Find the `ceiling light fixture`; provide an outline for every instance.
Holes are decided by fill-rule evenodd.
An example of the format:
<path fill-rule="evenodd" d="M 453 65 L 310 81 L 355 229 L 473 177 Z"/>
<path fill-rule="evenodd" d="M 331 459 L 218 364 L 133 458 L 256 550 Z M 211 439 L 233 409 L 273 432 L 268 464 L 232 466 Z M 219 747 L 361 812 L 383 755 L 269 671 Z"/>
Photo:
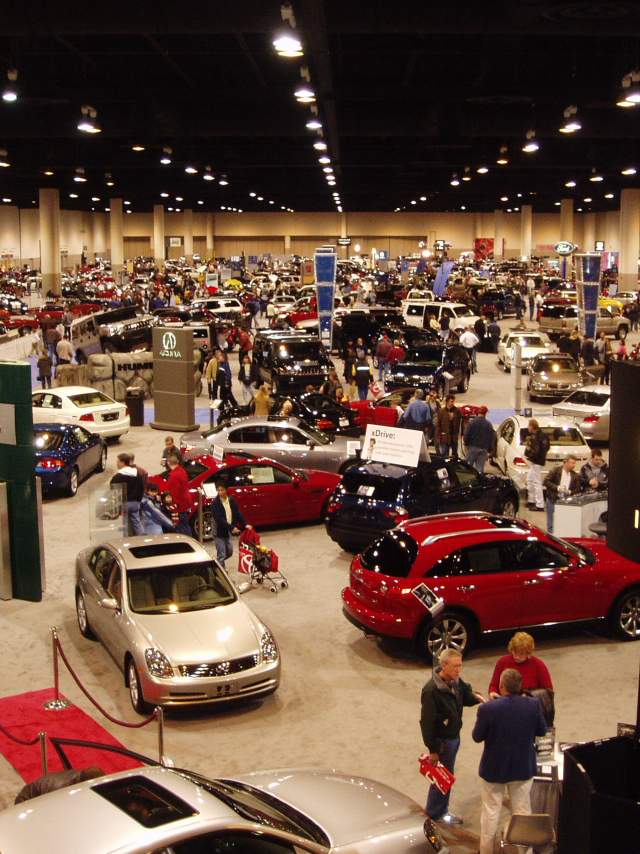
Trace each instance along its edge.
<path fill-rule="evenodd" d="M 204 205 L 204 201 L 202 200 L 198 200 L 197 203 L 199 205 Z"/>
<path fill-rule="evenodd" d="M 192 165 L 187 165 L 185 168 L 185 173 L 190 174 L 197 174 L 198 170 Z"/>
<path fill-rule="evenodd" d="M 457 173 L 454 172 L 450 181 L 451 186 L 459 186 L 460 184 Z"/>
<path fill-rule="evenodd" d="M 327 149 L 327 144 L 322 141 L 318 141 L 313 144 L 314 149 L 318 150 L 319 151 L 326 151 Z"/>
<path fill-rule="evenodd" d="M 485 165 L 478 167 L 476 171 L 477 171 L 478 174 L 484 174 L 488 173 L 489 169 Z"/>
<path fill-rule="evenodd" d="M 325 166 L 324 168 L 323 166 L 323 172 L 329 174 L 333 173 L 334 172 L 333 167 L 329 166 Z"/>
<path fill-rule="evenodd" d="M 76 167 L 75 172 L 73 179 L 75 183 L 84 183 L 88 180 L 85 175 L 85 171 L 83 167 Z"/>
<path fill-rule="evenodd" d="M 260 196 L 258 196 L 257 199 L 259 201 L 264 201 L 264 197 Z"/>
<path fill-rule="evenodd" d="M 626 176 L 635 175 L 637 171 L 635 167 L 630 166 L 626 168 L 621 171 L 621 174 Z"/>
<path fill-rule="evenodd" d="M 560 201 L 556 201 L 555 203 L 554 201 L 554 206 L 561 206 L 561 202 Z"/>
<path fill-rule="evenodd" d="M 88 134 L 98 134 L 103 130 L 97 121 L 97 112 L 95 108 L 89 105 L 83 105 L 81 108 L 81 118 L 77 125 L 77 129 Z"/>
<path fill-rule="evenodd" d="M 466 206 L 465 205 L 461 205 L 460 208 L 460 210 L 464 211 L 466 210 Z"/>
<path fill-rule="evenodd" d="M 602 175 L 596 172 L 595 166 L 591 171 L 591 174 L 589 178 L 590 182 L 602 182 L 604 179 Z"/>
<path fill-rule="evenodd" d="M 565 182 L 564 186 L 568 188 L 572 188 L 576 187 L 576 181 L 572 180 L 568 180 L 570 181 Z"/>
<path fill-rule="evenodd" d="M 507 156 L 508 150 L 508 146 L 504 145 L 499 148 L 499 155 L 496 161 L 497 165 L 503 166 L 508 165 L 509 161 Z"/>
<path fill-rule="evenodd" d="M 106 172 L 108 173 L 105 173 L 105 181 L 106 185 L 110 187 L 114 186 L 115 181 L 114 183 L 111 173 Z"/>
<path fill-rule="evenodd" d="M 222 175 L 219 180 L 218 182 L 220 186 L 226 186 L 230 183 L 229 182 L 227 178 L 226 175 Z"/>
<path fill-rule="evenodd" d="M 423 202 L 427 200 L 427 197 L 425 196 L 420 196 L 420 202 L 421 200 Z"/>
<path fill-rule="evenodd" d="M 132 203 L 128 200 L 124 200 L 123 204 L 126 206 L 128 206 Z"/>
<path fill-rule="evenodd" d="M 577 106 L 573 105 L 569 105 L 563 112 L 564 121 L 558 131 L 564 134 L 572 134 L 582 129 L 582 125 L 577 117 Z"/>
<path fill-rule="evenodd" d="M 306 128 L 310 130 L 321 130 L 323 126 L 319 120 L 315 119 L 312 119 L 306 122 Z"/>
<path fill-rule="evenodd" d="M 212 166 L 206 166 L 204 171 L 203 174 L 203 180 L 210 181 L 215 181 L 215 177 L 212 172 L 211 167 Z"/>
<path fill-rule="evenodd" d="M 275 34 L 272 43 L 278 55 L 284 58 L 298 58 L 304 55 L 302 44 L 294 29 L 295 25 L 295 18 L 292 24 L 290 18 L 283 28 Z"/>
<path fill-rule="evenodd" d="M 640 105 L 640 71 L 635 70 L 625 75 L 622 79 L 622 91 L 620 97 L 617 102 L 617 106 L 626 108 Z"/>
<path fill-rule="evenodd" d="M 465 166 L 462 178 L 462 181 L 467 182 L 471 181 L 470 168 L 469 166 Z"/>
<path fill-rule="evenodd" d="M 539 151 L 539 144 L 536 139 L 536 134 L 535 130 L 531 129 L 526 132 L 526 141 L 521 150 L 526 153 L 533 153 Z"/>
<path fill-rule="evenodd" d="M 184 200 L 183 197 L 180 197 L 176 196 L 175 199 L 176 202 L 182 202 Z"/>
<path fill-rule="evenodd" d="M 44 170 L 43 174 L 49 177 L 54 175 L 54 172 L 51 170 Z"/>
<path fill-rule="evenodd" d="M 586 197 L 582 200 L 586 203 L 590 203 L 592 202 L 592 198 L 590 197 Z"/>
<path fill-rule="evenodd" d="M 132 151 L 136 152 L 140 152 L 145 151 L 145 146 L 138 144 L 134 144 L 131 148 Z"/>
<path fill-rule="evenodd" d="M 78 198 L 78 194 L 74 193 L 69 193 L 69 198 L 77 199 Z"/>
<path fill-rule="evenodd" d="M 169 212 L 173 212 L 174 208 L 172 206 L 168 206 L 170 207 L 167 207 L 167 211 Z"/>
<path fill-rule="evenodd" d="M 92 196 L 91 199 L 91 201 L 95 202 L 99 202 L 100 200 L 100 198 L 96 196 Z"/>
<path fill-rule="evenodd" d="M 614 198 L 614 194 L 612 193 L 608 193 L 603 197 L 606 199 L 612 199 Z"/>
<path fill-rule="evenodd" d="M 169 196 L 169 194 L 165 192 L 161 192 L 160 195 L 163 198 L 168 198 Z"/>
<path fill-rule="evenodd" d="M 161 165 L 170 165 L 172 161 L 171 156 L 174 150 L 169 146 L 164 146 L 162 149 L 162 155 L 160 159 Z"/>
<path fill-rule="evenodd" d="M 10 167 L 10 163 L 7 159 L 8 153 L 6 149 L 2 148 L 0 150 L 0 168 L 6 168 Z"/>
<path fill-rule="evenodd" d="M 18 99 L 18 89 L 16 83 L 18 76 L 18 72 L 16 68 L 7 69 L 7 84 L 6 84 L 2 94 L 2 99 L 7 103 L 15 103 Z"/>
<path fill-rule="evenodd" d="M 509 199 L 509 197 L 507 196 L 501 196 L 500 199 L 501 202 L 507 202 Z"/>
<path fill-rule="evenodd" d="M 307 87 L 303 86 L 296 90 L 294 94 L 297 101 L 304 104 L 314 103 L 316 99 L 315 92 L 311 89 Z"/>
<path fill-rule="evenodd" d="M 321 164 L 327 164 L 331 163 L 331 158 L 325 155 L 318 158 L 318 162 Z"/>

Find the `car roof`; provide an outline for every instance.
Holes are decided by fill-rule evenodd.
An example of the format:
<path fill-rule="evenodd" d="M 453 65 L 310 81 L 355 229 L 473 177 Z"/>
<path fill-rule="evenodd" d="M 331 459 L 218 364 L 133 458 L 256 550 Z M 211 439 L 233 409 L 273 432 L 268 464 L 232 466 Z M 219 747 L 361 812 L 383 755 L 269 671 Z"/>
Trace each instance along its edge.
<path fill-rule="evenodd" d="M 74 395 L 86 393 L 98 393 L 105 394 L 99 390 L 92 387 L 78 386 L 64 386 L 62 387 L 56 387 L 52 389 L 47 389 L 46 393 L 50 393 L 57 394 L 63 397 L 70 397 Z M 33 393 L 45 391 L 44 389 L 36 389 Z"/>
<path fill-rule="evenodd" d="M 266 416 L 249 416 L 234 421 L 224 429 L 228 430 L 240 426 L 245 426 L 256 425 L 265 426 L 274 425 L 286 427 L 308 426 L 304 419 L 294 416 L 287 418 L 277 415 L 270 415 Z"/>
<path fill-rule="evenodd" d="M 540 427 L 566 427 L 577 428 L 577 425 L 570 419 L 564 416 L 542 415 L 538 415 L 534 418 L 538 423 Z M 516 414 L 510 417 L 514 419 L 521 428 L 526 427 L 531 419 L 524 416 Z M 601 386 L 597 386 L 597 388 L 602 388 Z"/>
<path fill-rule="evenodd" d="M 513 533 L 518 535 L 529 534 L 536 529 L 525 520 L 517 518 L 513 519 L 489 513 L 473 511 L 439 514 L 431 516 L 420 517 L 401 523 L 400 528 L 408 533 L 423 546 L 440 539 L 474 533 L 482 534 L 489 533 L 496 535 Z"/>
<path fill-rule="evenodd" d="M 74 423 L 68 422 L 59 423 L 51 422 L 35 422 L 33 425 L 33 430 L 39 432 L 43 431 L 52 432 L 64 432 L 73 427 L 83 427 L 83 424 L 72 422 Z"/>
<path fill-rule="evenodd" d="M 210 561 L 211 557 L 203 546 L 191 537 L 181 534 L 144 535 L 111 539 L 99 544 L 109 547 L 121 556 L 127 569 L 136 570 L 152 569 L 163 566 L 169 562 L 173 565 Z M 158 550 L 164 546 L 168 553 L 146 556 L 136 556 L 133 550 L 156 547 Z M 190 546 L 190 551 L 177 552 L 173 553 L 169 549 L 180 546 Z"/>

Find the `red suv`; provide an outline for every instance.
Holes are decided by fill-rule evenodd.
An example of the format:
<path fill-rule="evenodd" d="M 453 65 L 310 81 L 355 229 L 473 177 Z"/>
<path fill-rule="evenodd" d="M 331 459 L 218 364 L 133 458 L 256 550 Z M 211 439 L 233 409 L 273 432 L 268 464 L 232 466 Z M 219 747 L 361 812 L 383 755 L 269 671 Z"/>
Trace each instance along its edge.
<path fill-rule="evenodd" d="M 447 646 L 467 652 L 481 633 L 568 622 L 608 620 L 615 634 L 626 640 L 640 640 L 640 565 L 610 550 L 603 540 L 561 540 L 521 519 L 512 519 L 485 513 L 456 513 L 408 520 L 368 546 L 351 564 L 350 585 L 342 591 L 344 616 L 367 633 L 415 640 L 420 653 L 431 659 Z M 419 585 L 444 600 L 444 609 L 433 619 L 417 594 Z"/>

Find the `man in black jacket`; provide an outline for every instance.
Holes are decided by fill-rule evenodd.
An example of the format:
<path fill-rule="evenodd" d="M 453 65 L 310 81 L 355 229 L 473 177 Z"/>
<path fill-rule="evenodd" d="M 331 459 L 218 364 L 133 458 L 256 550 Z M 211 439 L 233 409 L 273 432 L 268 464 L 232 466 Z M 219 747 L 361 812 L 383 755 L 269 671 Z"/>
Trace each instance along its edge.
<path fill-rule="evenodd" d="M 463 707 L 476 705 L 485 701 L 483 696 L 473 692 L 471 686 L 460 678 L 462 666 L 462 655 L 452 648 L 447 648 L 439 655 L 439 666 L 434 668 L 431 680 L 423 687 L 421 695 L 421 714 L 420 723 L 423 741 L 429 751 L 429 758 L 433 765 L 439 762 L 453 772 L 457 753 L 459 749 Z M 429 790 L 426 806 L 426 814 L 435 821 L 441 820 L 449 824 L 462 824 L 462 820 L 448 812 L 450 793 L 443 795 L 436 786 L 432 785 Z"/>
<path fill-rule="evenodd" d="M 541 429 L 536 419 L 531 419 L 528 424 L 528 433 L 524 455 L 529 465 L 526 483 L 528 495 L 527 509 L 541 511 L 545 509 L 542 482 L 542 470 L 546 462 L 546 458 L 550 444 L 549 439 Z"/>
<path fill-rule="evenodd" d="M 559 498 L 565 498 L 583 491 L 583 482 L 581 477 L 575 470 L 577 459 L 574 455 L 568 455 L 563 464 L 552 469 L 547 475 L 544 482 L 545 495 L 547 512 L 547 528 L 549 533 L 553 533 L 553 524 L 555 505 Z"/>
<path fill-rule="evenodd" d="M 467 447 L 466 462 L 473 466 L 479 473 L 483 473 L 487 457 L 494 454 L 496 443 L 496 436 L 494 428 L 486 417 L 488 410 L 486 406 L 482 406 L 478 409 L 479 415 L 470 421 L 464 433 L 464 441 Z"/>
<path fill-rule="evenodd" d="M 129 530 L 134 535 L 142 535 L 144 530 L 140 515 L 140 503 L 144 494 L 144 481 L 140 473 L 133 463 L 133 457 L 127 453 L 120 453 L 117 458 L 117 472 L 110 481 L 111 486 L 121 484 L 124 488 L 124 498 Z"/>
<path fill-rule="evenodd" d="M 220 482 L 216 488 L 217 496 L 212 505 L 212 513 L 215 526 L 215 534 L 214 539 L 218 561 L 224 568 L 226 560 L 232 556 L 233 552 L 232 534 L 237 534 L 240 530 L 251 527 L 247 523 L 234 498 L 228 494 L 226 486 Z"/>

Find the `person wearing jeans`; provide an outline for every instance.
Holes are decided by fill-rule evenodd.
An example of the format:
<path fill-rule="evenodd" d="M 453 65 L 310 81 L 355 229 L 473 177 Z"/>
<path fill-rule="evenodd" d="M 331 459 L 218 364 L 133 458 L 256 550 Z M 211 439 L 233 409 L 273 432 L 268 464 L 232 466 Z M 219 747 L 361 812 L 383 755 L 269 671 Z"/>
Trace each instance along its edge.
<path fill-rule="evenodd" d="M 530 792 L 536 768 L 535 738 L 545 735 L 547 728 L 538 699 L 521 695 L 523 677 L 517 670 L 508 668 L 501 674 L 499 686 L 500 698 L 485 703 L 478 711 L 472 735 L 474 742 L 485 742 L 479 768 L 482 806 L 481 819 L 480 854 L 493 854 L 496 834 L 505 793 L 509 795 L 512 814 L 531 814 Z"/>
<path fill-rule="evenodd" d="M 454 648 L 446 648 L 439 655 L 438 666 L 434 668 L 432 678 L 423 687 L 421 695 L 421 711 L 420 724 L 423 741 L 429 752 L 429 758 L 432 764 L 440 763 L 453 772 L 460 743 L 460 734 L 463 708 L 485 702 L 483 696 L 472 691 L 471 686 L 460 678 L 462 666 L 462 655 Z M 432 785 L 429 790 L 426 806 L 426 813 L 433 821 L 443 821 L 449 824 L 462 824 L 462 819 L 449 813 L 449 805 L 450 793 L 443 795 L 436 786 Z"/>
<path fill-rule="evenodd" d="M 547 514 L 547 529 L 549 533 L 553 533 L 554 526 L 553 522 L 554 518 L 555 504 L 558 499 L 577 494 L 583 490 L 583 482 L 581 477 L 575 470 L 577 458 L 570 454 L 561 465 L 554 468 L 547 475 L 544 482 L 545 499 Z"/>
<path fill-rule="evenodd" d="M 226 486 L 222 483 L 218 483 L 216 487 L 217 497 L 213 502 L 211 508 L 215 530 L 214 540 L 218 562 L 225 568 L 225 561 L 233 555 L 233 546 L 232 535 L 246 528 L 251 529 L 252 525 L 248 525 L 235 499 L 228 494 Z"/>
<path fill-rule="evenodd" d="M 138 470 L 133 464 L 133 460 L 130 454 L 124 452 L 117 455 L 117 473 L 111 478 L 110 486 L 121 485 L 124 489 L 124 507 L 126 515 L 128 532 L 136 536 L 145 534 L 140 514 L 140 503 L 144 494 L 144 482 Z"/>
<path fill-rule="evenodd" d="M 528 426 L 528 433 L 524 455 L 529 465 L 526 482 L 528 495 L 527 508 L 533 510 L 545 510 L 542 482 L 542 472 L 550 444 L 549 439 L 540 428 L 536 419 L 530 419 Z"/>

